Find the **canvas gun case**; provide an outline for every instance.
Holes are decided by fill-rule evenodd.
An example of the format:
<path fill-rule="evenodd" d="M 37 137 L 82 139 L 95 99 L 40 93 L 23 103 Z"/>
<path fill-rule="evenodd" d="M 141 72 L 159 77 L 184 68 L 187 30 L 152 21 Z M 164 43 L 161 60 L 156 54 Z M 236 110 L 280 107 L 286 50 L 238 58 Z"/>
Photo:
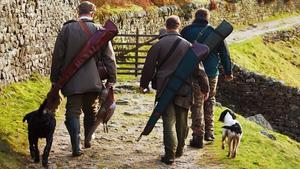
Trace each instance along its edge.
<path fill-rule="evenodd" d="M 192 48 L 190 48 L 180 62 L 175 71 L 171 76 L 161 96 L 157 101 L 157 103 L 143 131 L 137 141 L 141 140 L 142 135 L 148 135 L 152 130 L 156 123 L 160 117 L 166 110 L 168 106 L 173 99 L 177 92 L 199 63 L 201 61 L 205 59 L 209 53 L 209 49 L 212 50 L 216 47 L 233 31 L 233 27 L 228 22 L 224 20 L 224 21 L 206 37 L 200 36 L 202 43 L 194 42 Z"/>

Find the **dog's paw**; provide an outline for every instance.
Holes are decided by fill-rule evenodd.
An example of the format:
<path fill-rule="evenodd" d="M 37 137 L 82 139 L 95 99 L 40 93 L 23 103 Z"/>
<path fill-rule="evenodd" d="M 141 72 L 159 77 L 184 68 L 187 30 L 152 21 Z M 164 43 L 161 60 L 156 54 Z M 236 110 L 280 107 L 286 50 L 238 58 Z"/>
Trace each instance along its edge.
<path fill-rule="evenodd" d="M 223 143 L 222 145 L 222 149 L 225 149 L 225 145 Z"/>
<path fill-rule="evenodd" d="M 230 151 L 227 155 L 227 157 L 230 157 Z"/>
<path fill-rule="evenodd" d="M 235 158 L 236 157 L 236 153 L 234 151 L 231 156 L 231 158 Z"/>

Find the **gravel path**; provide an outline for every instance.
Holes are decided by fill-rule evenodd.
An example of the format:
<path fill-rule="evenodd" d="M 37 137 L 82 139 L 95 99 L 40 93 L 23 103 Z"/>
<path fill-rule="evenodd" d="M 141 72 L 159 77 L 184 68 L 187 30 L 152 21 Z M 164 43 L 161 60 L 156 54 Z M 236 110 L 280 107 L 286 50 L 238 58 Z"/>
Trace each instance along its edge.
<path fill-rule="evenodd" d="M 291 27 L 300 26 L 300 16 L 296 16 L 294 17 L 293 17 L 277 20 L 269 22 L 261 23 L 253 25 L 245 29 L 241 30 L 234 31 L 226 40 L 229 43 L 235 43 L 243 41 L 266 33 Z"/>

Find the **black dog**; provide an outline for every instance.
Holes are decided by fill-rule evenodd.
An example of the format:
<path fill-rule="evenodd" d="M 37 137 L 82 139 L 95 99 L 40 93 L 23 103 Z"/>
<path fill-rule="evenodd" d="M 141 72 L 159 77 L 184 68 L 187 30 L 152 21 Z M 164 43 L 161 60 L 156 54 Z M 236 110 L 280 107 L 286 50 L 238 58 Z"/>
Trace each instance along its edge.
<path fill-rule="evenodd" d="M 38 139 L 41 138 L 46 138 L 46 144 L 42 158 L 42 163 L 44 167 L 48 167 L 48 158 L 53 140 L 53 136 L 56 124 L 56 121 L 54 112 L 49 111 L 45 108 L 47 101 L 46 99 L 39 108 L 38 110 L 32 112 L 27 114 L 23 119 L 23 122 L 27 121 L 28 123 L 28 136 L 30 152 L 31 156 L 34 160 L 34 162 L 38 163 L 40 161 L 38 145 Z"/>

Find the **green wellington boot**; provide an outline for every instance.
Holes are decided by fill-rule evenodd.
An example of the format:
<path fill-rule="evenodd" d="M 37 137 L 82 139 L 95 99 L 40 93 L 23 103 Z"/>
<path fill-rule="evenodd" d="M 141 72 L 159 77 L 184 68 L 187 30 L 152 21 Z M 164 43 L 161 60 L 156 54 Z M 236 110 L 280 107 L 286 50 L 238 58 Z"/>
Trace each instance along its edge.
<path fill-rule="evenodd" d="M 79 118 L 75 117 L 68 117 L 65 122 L 65 124 L 69 133 L 71 141 L 72 147 L 72 156 L 74 157 L 79 156 L 83 154 L 80 148 L 80 122 Z"/>

